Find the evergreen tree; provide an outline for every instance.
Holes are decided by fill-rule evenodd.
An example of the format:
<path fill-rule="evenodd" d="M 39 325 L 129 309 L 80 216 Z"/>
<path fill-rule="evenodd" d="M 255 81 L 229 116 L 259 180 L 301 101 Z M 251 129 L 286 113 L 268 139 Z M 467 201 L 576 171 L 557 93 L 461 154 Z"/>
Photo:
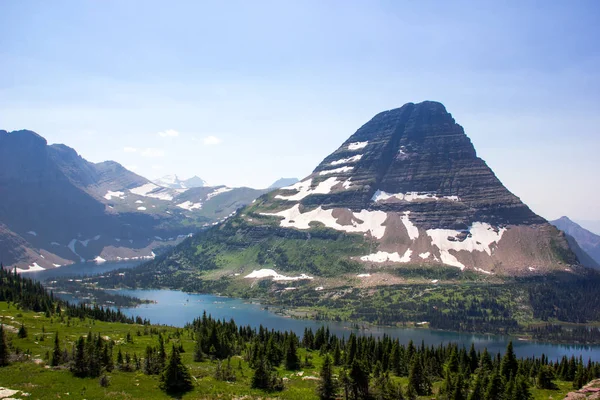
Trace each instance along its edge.
<path fill-rule="evenodd" d="M 475 371 L 478 367 L 479 363 L 479 359 L 473 343 L 471 343 L 471 346 L 469 352 L 469 364 L 470 372 L 471 374 L 475 372 Z"/>
<path fill-rule="evenodd" d="M 573 388 L 576 389 L 580 389 L 586 383 L 585 378 L 585 372 L 581 363 L 579 363 L 574 377 L 573 384 Z"/>
<path fill-rule="evenodd" d="M 28 334 L 27 330 L 23 324 L 22 323 L 19 329 L 17 334 L 18 338 L 25 338 L 29 335 Z"/>
<path fill-rule="evenodd" d="M 268 366 L 266 361 L 262 357 L 256 364 L 253 377 L 252 376 L 251 387 L 254 388 L 261 389 L 265 389 L 265 390 L 269 388 L 270 369 Z"/>
<path fill-rule="evenodd" d="M 409 375 L 409 380 L 408 385 L 409 389 L 414 389 L 414 391 L 417 395 L 422 396 L 429 395 L 431 392 L 431 385 L 427 376 L 426 376 L 421 364 L 421 360 L 418 355 L 413 358 Z"/>
<path fill-rule="evenodd" d="M 336 341 L 334 349 L 333 358 L 333 365 L 338 366 L 342 365 L 342 357 L 339 341 Z"/>
<path fill-rule="evenodd" d="M 349 374 L 350 382 L 350 386 L 354 399 L 369 399 L 369 375 L 367 370 L 362 362 L 355 358 L 350 368 Z"/>
<path fill-rule="evenodd" d="M 541 389 L 556 389 L 557 387 L 553 381 L 555 378 L 554 373 L 552 367 L 546 365 L 542 365 L 539 369 L 536 378 L 536 386 Z"/>
<path fill-rule="evenodd" d="M 522 375 L 518 375 L 515 384 L 513 394 L 511 400 L 529 400 L 532 398 L 531 394 L 529 390 L 529 386 L 528 381 L 526 377 Z"/>
<path fill-rule="evenodd" d="M 71 366 L 71 370 L 75 376 L 82 377 L 87 376 L 87 366 L 85 352 L 85 341 L 83 337 L 79 337 L 77 341 L 75 350 L 74 359 L 73 365 Z"/>
<path fill-rule="evenodd" d="M 173 345 L 171 354 L 160 378 L 161 383 L 160 384 L 161 389 L 170 394 L 181 394 L 190 391 L 193 387 L 192 377 L 188 368 L 182 362 L 178 349 Z"/>
<path fill-rule="evenodd" d="M 504 393 L 504 384 L 501 376 L 497 372 L 493 372 L 489 379 L 489 381 L 485 393 L 484 400 L 501 400 Z"/>
<path fill-rule="evenodd" d="M 511 378 L 516 376 L 518 368 L 518 361 L 514 352 L 512 341 L 510 341 L 507 346 L 506 351 L 502 359 L 500 366 L 500 372 L 503 378 L 508 382 Z"/>
<path fill-rule="evenodd" d="M 299 369 L 300 365 L 300 361 L 297 352 L 296 338 L 295 335 L 288 336 L 286 349 L 285 362 L 285 368 L 289 370 L 295 370 Z"/>
<path fill-rule="evenodd" d="M 51 363 L 50 365 L 54 367 L 60 365 L 62 362 L 62 350 L 61 352 L 59 337 L 58 332 L 55 333 L 53 352 L 52 351 Z"/>
<path fill-rule="evenodd" d="M 401 364 L 402 363 L 400 351 L 400 347 L 398 341 L 394 341 L 392 347 L 390 363 L 391 365 L 391 369 L 397 376 L 401 376 L 402 375 Z"/>
<path fill-rule="evenodd" d="M 333 377 L 332 364 L 331 358 L 327 354 L 324 359 L 322 367 L 320 373 L 320 381 L 317 387 L 317 392 L 319 399 L 324 400 L 331 400 L 335 399 L 336 387 L 336 383 Z"/>
<path fill-rule="evenodd" d="M 9 351 L 3 326 L 4 325 L 0 324 L 0 367 L 5 366 L 9 364 Z"/>
<path fill-rule="evenodd" d="M 166 359 L 167 357 L 164 342 L 164 340 L 161 334 L 159 334 L 158 339 L 159 343 L 158 348 L 157 360 L 158 366 L 158 370 L 161 371 L 165 368 Z"/>
<path fill-rule="evenodd" d="M 468 397 L 468 400 L 480 400 L 484 397 L 482 380 L 480 374 L 477 374 L 474 379 L 471 391 Z"/>

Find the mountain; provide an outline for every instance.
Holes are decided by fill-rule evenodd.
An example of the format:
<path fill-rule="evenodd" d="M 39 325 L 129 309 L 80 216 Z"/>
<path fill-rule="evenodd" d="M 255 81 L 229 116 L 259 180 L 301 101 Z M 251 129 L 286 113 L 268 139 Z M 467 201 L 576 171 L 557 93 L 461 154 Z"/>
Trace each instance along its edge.
<path fill-rule="evenodd" d="M 183 189 L 187 188 L 187 187 L 184 182 L 177 177 L 177 175 L 167 175 L 153 181 L 153 183 L 159 186 L 167 188 L 176 189 Z"/>
<path fill-rule="evenodd" d="M 270 189 L 277 189 L 297 183 L 299 180 L 296 178 L 280 178 L 268 187 Z"/>
<path fill-rule="evenodd" d="M 586 254 L 578 255 L 582 263 L 582 264 L 598 268 L 600 261 L 600 236 L 593 233 L 585 229 L 565 216 L 564 216 L 556 220 L 550 222 L 550 223 L 566 233 L 566 234 L 574 239 L 578 245 Z M 587 257 L 592 259 L 593 261 L 586 260 L 586 262 L 582 261 Z"/>
<path fill-rule="evenodd" d="M 186 180 L 180 180 L 177 175 L 167 175 L 163 177 L 153 181 L 156 185 L 167 188 L 176 189 L 186 189 L 191 188 L 202 187 L 207 186 L 206 181 L 196 176 L 193 177 Z"/>
<path fill-rule="evenodd" d="M 246 188 L 206 187 L 200 194 L 191 189 L 176 189 L 161 187 L 130 171 L 114 161 L 91 163 L 80 156 L 74 149 L 62 144 L 48 145 L 44 138 L 32 131 L 23 130 L 11 132 L 0 131 L 0 191 L 2 198 L 0 205 L 0 262 L 7 266 L 49 268 L 86 260 L 112 260 L 154 257 L 155 252 L 172 246 L 198 230 L 225 219 L 238 208 L 249 203 L 264 192 Z"/>
<path fill-rule="evenodd" d="M 193 276 L 200 270 L 205 279 L 227 277 L 243 281 L 245 277 L 269 277 L 278 281 L 328 277 L 327 285 L 342 285 L 368 276 L 372 284 L 390 285 L 400 283 L 396 271 L 403 268 L 437 268 L 451 266 L 483 276 L 527 276 L 577 268 L 578 259 L 570 247 L 566 235 L 530 210 L 521 200 L 504 187 L 493 172 L 477 154 L 471 141 L 441 103 L 428 101 L 418 104 L 408 103 L 400 108 L 380 113 L 364 125 L 321 162 L 308 177 L 297 183 L 265 194 L 225 222 L 184 242 L 159 259 L 146 264 L 145 271 L 186 271 Z M 192 279 L 182 273 L 181 279 Z"/>
<path fill-rule="evenodd" d="M 184 185 L 188 188 L 194 188 L 208 186 L 206 181 L 197 176 L 194 176 L 190 178 L 183 181 Z"/>

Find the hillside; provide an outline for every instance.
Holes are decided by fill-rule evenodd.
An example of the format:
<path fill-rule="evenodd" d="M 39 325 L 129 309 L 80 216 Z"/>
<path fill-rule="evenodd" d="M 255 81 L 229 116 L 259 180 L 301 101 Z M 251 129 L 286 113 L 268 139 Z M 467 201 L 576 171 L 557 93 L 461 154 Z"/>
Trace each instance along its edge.
<path fill-rule="evenodd" d="M 2 198 L 0 205 L 0 261 L 8 266 L 17 266 L 22 270 L 57 267 L 75 262 L 94 260 L 146 259 L 182 241 L 185 237 L 218 221 L 222 221 L 238 208 L 249 203 L 265 191 L 246 188 L 205 187 L 200 191 L 184 188 L 176 189 L 161 187 L 111 161 L 92 163 L 81 157 L 74 149 L 62 144 L 48 145 L 45 139 L 36 133 L 24 130 L 12 132 L 0 131 L 0 191 Z"/>

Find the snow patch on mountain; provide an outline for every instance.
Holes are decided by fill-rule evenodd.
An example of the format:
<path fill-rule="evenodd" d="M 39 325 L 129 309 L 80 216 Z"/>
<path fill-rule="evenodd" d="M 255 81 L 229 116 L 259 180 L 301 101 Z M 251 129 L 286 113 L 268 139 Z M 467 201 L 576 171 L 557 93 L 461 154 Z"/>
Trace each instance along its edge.
<path fill-rule="evenodd" d="M 114 196 L 114 198 L 123 199 L 125 198 L 125 193 L 121 191 L 112 191 L 108 190 L 104 197 L 107 200 L 111 200 Z"/>
<path fill-rule="evenodd" d="M 344 166 L 346 167 L 342 167 L 334 169 L 321 171 L 320 170 L 319 175 L 327 175 L 339 173 L 343 173 L 351 171 L 355 168 L 351 166 Z"/>
<path fill-rule="evenodd" d="M 313 194 L 326 194 L 330 193 L 333 186 L 339 183 L 338 179 L 334 177 L 331 177 L 319 183 L 315 188 L 311 188 L 312 178 L 281 189 L 284 190 L 296 190 L 299 192 L 291 196 L 277 195 L 276 194 L 275 199 L 280 199 L 290 201 L 297 201 L 301 200 L 306 197 Z"/>
<path fill-rule="evenodd" d="M 388 193 L 384 191 L 377 190 L 374 194 L 371 200 L 375 202 L 379 202 L 384 201 L 390 199 L 394 199 L 406 201 L 411 202 L 417 200 L 439 200 L 443 199 L 453 201 L 459 201 L 458 196 L 446 196 L 438 197 L 436 194 L 432 193 L 406 192 L 408 193 Z"/>
<path fill-rule="evenodd" d="M 419 233 L 418 228 L 409 220 L 410 211 L 405 211 L 403 217 L 402 215 L 401 219 L 408 233 L 410 239 L 413 240 L 417 239 L 419 237 Z"/>
<path fill-rule="evenodd" d="M 262 215 L 271 216 L 283 217 L 280 223 L 280 227 L 287 227 L 305 230 L 310 228 L 310 223 L 315 222 L 319 222 L 330 228 L 341 231 L 352 233 L 369 233 L 374 237 L 378 239 L 383 238 L 386 228 L 383 224 L 387 218 L 387 214 L 382 211 L 376 211 L 362 210 L 359 212 L 352 212 L 353 218 L 350 225 L 341 225 L 333 215 L 333 209 L 325 210 L 320 206 L 313 210 L 301 213 L 299 207 L 301 205 L 297 204 L 289 209 L 274 213 L 261 213 Z"/>
<path fill-rule="evenodd" d="M 362 149 L 368 145 L 368 141 L 363 141 L 365 142 L 354 142 L 349 144 L 348 146 L 348 150 L 352 150 L 353 151 Z"/>
<path fill-rule="evenodd" d="M 361 154 L 359 154 L 354 156 L 346 158 L 345 158 L 331 162 L 330 165 L 333 166 L 351 163 L 357 162 L 361 159 L 363 155 Z"/>
<path fill-rule="evenodd" d="M 185 202 L 178 204 L 177 203 L 177 207 L 190 211 L 194 210 L 195 209 L 199 209 L 202 207 L 202 203 L 195 203 L 191 201 L 185 201 Z"/>
<path fill-rule="evenodd" d="M 76 239 L 72 239 L 69 243 L 67 247 L 77 256 L 79 257 L 81 262 L 83 262 L 86 260 L 78 254 L 75 249 L 75 245 L 78 240 Z"/>
<path fill-rule="evenodd" d="M 206 199 L 208 200 L 216 196 L 230 191 L 234 189 L 227 187 L 222 187 L 216 189 L 212 192 L 207 195 Z"/>
<path fill-rule="evenodd" d="M 492 250 L 490 246 L 494 243 L 498 244 L 507 228 L 493 228 L 490 224 L 481 222 L 474 222 L 471 226 L 468 232 L 463 232 L 449 229 L 430 229 L 426 231 L 427 235 L 431 238 L 431 244 L 439 249 L 442 262 L 464 269 L 466 267 L 457 260 L 455 256 L 450 253 L 450 250 L 459 251 L 467 251 L 471 252 L 476 251 L 485 252 L 491 256 Z M 467 233 L 467 236 L 462 241 L 459 235 L 463 235 Z"/>
<path fill-rule="evenodd" d="M 24 273 L 31 272 L 44 271 L 45 269 L 37 264 L 35 261 L 33 264 L 29 266 L 29 269 L 26 269 L 16 268 L 17 273 Z"/>
<path fill-rule="evenodd" d="M 291 281 L 306 280 L 310 280 L 314 279 L 314 278 L 305 274 L 301 274 L 300 276 L 292 277 L 285 276 L 278 273 L 272 269 L 262 269 L 258 270 L 253 270 L 253 272 L 245 276 L 245 278 L 254 279 L 258 279 L 267 278 L 271 277 L 273 281 Z"/>
<path fill-rule="evenodd" d="M 140 186 L 129 190 L 132 193 L 141 196 L 155 198 L 160 200 L 169 201 L 173 200 L 173 195 L 170 190 L 156 185 L 152 183 L 147 183 Z"/>

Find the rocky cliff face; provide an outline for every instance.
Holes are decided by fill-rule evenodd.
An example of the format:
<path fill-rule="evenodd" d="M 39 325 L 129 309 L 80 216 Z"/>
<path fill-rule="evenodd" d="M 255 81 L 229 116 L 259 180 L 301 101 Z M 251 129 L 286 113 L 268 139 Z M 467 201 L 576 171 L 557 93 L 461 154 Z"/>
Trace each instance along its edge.
<path fill-rule="evenodd" d="M 484 161 L 478 157 L 470 140 L 441 103 L 427 101 L 419 104 L 409 103 L 400 108 L 380 113 L 362 127 L 317 166 L 311 175 L 296 184 L 278 190 L 261 199 L 250 210 L 252 217 L 246 217 L 247 222 L 257 225 L 268 223 L 269 218 L 281 227 L 307 231 L 319 226 L 361 235 L 373 244 L 373 251 L 355 259 L 367 264 L 445 264 L 489 274 L 537 273 L 557 268 L 568 269 L 568 264 L 576 264 L 577 260 L 564 235 L 533 212 L 501 183 Z"/>

